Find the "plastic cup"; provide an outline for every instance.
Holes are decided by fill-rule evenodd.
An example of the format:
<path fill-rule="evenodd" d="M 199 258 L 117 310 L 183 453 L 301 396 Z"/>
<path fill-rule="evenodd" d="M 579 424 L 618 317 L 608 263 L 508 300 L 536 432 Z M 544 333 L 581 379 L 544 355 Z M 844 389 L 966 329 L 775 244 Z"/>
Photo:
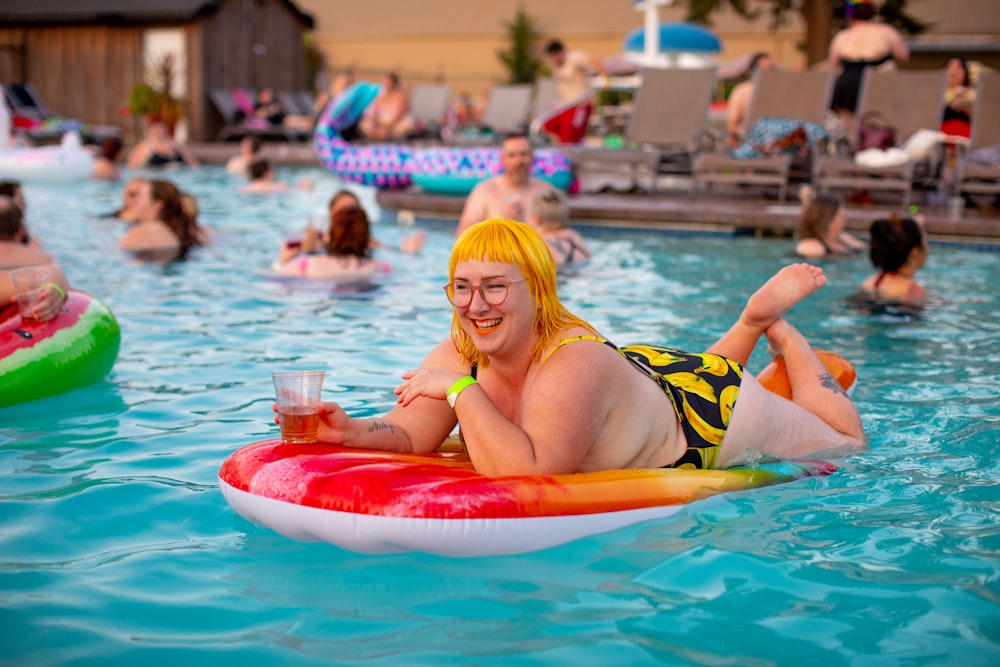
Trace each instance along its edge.
<path fill-rule="evenodd" d="M 964 206 L 964 199 L 961 197 L 952 197 L 948 199 L 948 220 L 957 220 L 961 219 Z"/>
<path fill-rule="evenodd" d="M 281 431 L 282 440 L 291 443 L 309 443 L 316 442 L 318 438 L 319 410 L 324 371 L 316 370 L 304 370 L 300 371 L 278 371 L 272 373 Z"/>
<path fill-rule="evenodd" d="M 10 275 L 13 285 L 17 304 L 22 320 L 35 320 L 34 313 L 35 308 L 40 302 L 40 293 L 43 287 L 49 282 L 50 274 L 48 269 L 37 267 L 26 267 L 11 271 Z"/>

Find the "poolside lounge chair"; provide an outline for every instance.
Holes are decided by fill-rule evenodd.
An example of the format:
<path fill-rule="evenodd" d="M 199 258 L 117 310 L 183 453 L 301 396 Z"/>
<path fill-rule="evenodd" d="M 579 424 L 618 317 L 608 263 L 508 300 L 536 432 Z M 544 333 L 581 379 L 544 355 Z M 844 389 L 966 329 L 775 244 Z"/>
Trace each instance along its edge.
<path fill-rule="evenodd" d="M 473 129 L 468 129 L 452 137 L 451 142 L 460 145 L 486 145 L 498 143 L 499 137 L 505 134 L 527 132 L 532 98 L 532 86 L 528 84 L 495 85 L 491 90 L 481 126 Z"/>
<path fill-rule="evenodd" d="M 5 100 L 12 112 L 12 121 L 15 126 L 20 125 L 16 131 L 33 144 L 58 142 L 65 132 L 78 129 L 84 143 L 100 144 L 109 137 L 121 137 L 121 129 L 115 126 L 82 124 L 79 120 L 62 118 L 50 112 L 35 88 L 31 83 L 8 83 L 0 86 L 0 104 Z M 24 127 L 28 123 L 35 127 Z"/>
<path fill-rule="evenodd" d="M 316 95 L 310 91 L 304 90 L 293 94 L 299 101 L 299 107 L 304 111 L 308 110 L 309 115 L 316 116 L 318 112 L 316 108 Z"/>
<path fill-rule="evenodd" d="M 289 91 L 282 91 L 275 94 L 276 99 L 287 114 L 299 116 L 313 117 L 315 115 L 311 106 L 305 106 L 297 94 Z"/>
<path fill-rule="evenodd" d="M 913 145 L 922 138 L 915 135 L 919 130 L 937 131 L 940 127 L 944 111 L 944 93 L 946 86 L 946 71 L 942 69 L 917 71 L 878 71 L 869 67 L 864 74 L 855 121 L 854 138 L 856 147 L 862 121 L 867 115 L 875 113 L 886 123 L 894 128 L 897 145 Z M 909 206 L 915 178 L 923 178 L 931 185 L 936 181 L 940 159 L 940 150 L 927 151 L 910 148 L 881 154 L 877 152 L 858 158 L 830 155 L 819 156 L 814 162 L 813 183 L 819 191 L 841 188 L 901 191 L 903 206 Z M 884 154 L 884 164 L 879 159 Z"/>
<path fill-rule="evenodd" d="M 809 70 L 803 71 L 758 69 L 753 76 L 754 86 L 747 114 L 747 128 L 752 127 L 755 122 L 767 118 L 784 119 L 822 126 L 828 111 L 835 76 L 832 71 Z M 780 201 L 786 199 L 789 178 L 794 162 L 802 173 L 808 174 L 811 156 L 797 159 L 786 153 L 756 157 L 738 157 L 731 153 L 718 153 L 702 152 L 695 158 L 693 170 L 694 182 L 693 194 L 703 187 L 718 183 L 766 185 L 777 186 Z"/>
<path fill-rule="evenodd" d="M 540 131 L 540 125 L 546 121 L 540 117 L 544 115 L 552 116 L 558 101 L 558 90 L 555 80 L 551 77 L 540 77 L 535 81 L 530 116 L 531 120 L 529 133 L 536 136 Z"/>
<path fill-rule="evenodd" d="M 233 94 L 237 91 L 214 89 L 209 92 L 209 98 L 224 123 L 217 136 L 218 140 L 223 141 L 242 138 L 246 136 L 257 136 L 262 138 L 283 139 L 287 141 L 305 140 L 312 136 L 310 132 L 289 127 L 268 124 L 265 120 L 252 117 L 252 110 L 253 91 L 239 89 L 239 95 Z M 290 113 L 299 113 L 297 104 Z M 282 101 L 282 106 L 288 110 L 286 104 Z"/>
<path fill-rule="evenodd" d="M 649 175 L 649 192 L 655 192 L 659 175 L 667 173 L 690 174 L 693 156 L 697 154 L 705 138 L 704 129 L 715 83 L 715 70 L 711 68 L 698 69 L 648 69 L 642 75 L 642 82 L 635 96 L 634 110 L 625 131 L 624 139 L 630 147 L 622 149 L 583 148 L 573 155 L 574 164 L 580 174 L 597 171 L 609 173 L 628 174 L 633 188 L 638 186 L 638 175 Z"/>
<path fill-rule="evenodd" d="M 425 139 L 439 139 L 441 130 L 444 125 L 448 107 L 452 92 L 451 86 L 446 84 L 420 84 L 413 87 L 410 97 L 410 112 L 414 122 L 415 130 L 412 138 Z"/>
<path fill-rule="evenodd" d="M 982 70 L 979 75 L 976 86 L 976 99 L 974 105 L 968 154 L 959 161 L 955 183 L 955 192 L 960 195 L 967 193 L 1000 194 L 1000 166 L 995 162 L 988 164 L 976 161 L 977 153 L 982 153 L 989 148 L 996 157 L 1000 152 L 1000 79 L 1000 71 Z"/>

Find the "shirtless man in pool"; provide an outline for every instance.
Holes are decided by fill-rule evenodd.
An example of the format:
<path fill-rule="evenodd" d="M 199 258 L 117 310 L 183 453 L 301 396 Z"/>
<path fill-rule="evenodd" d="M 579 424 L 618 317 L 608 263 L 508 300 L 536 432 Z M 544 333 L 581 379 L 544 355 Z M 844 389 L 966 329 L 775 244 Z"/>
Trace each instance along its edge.
<path fill-rule="evenodd" d="M 556 297 L 555 266 L 542 238 L 525 224 L 491 219 L 473 226 L 458 239 L 452 252 L 446 291 L 453 306 L 452 336 L 436 346 L 417 369 L 403 373 L 396 406 L 384 418 L 351 418 L 337 403 L 324 403 L 320 410 L 320 442 L 387 451 L 425 453 L 436 449 L 458 422 L 475 470 L 488 475 L 555 474 L 633 468 L 685 467 L 720 468 L 742 463 L 748 452 L 798 459 L 835 448 L 863 446 L 865 436 L 857 408 L 832 378 L 802 334 L 782 318 L 792 307 L 827 283 L 821 268 L 802 263 L 785 266 L 750 298 L 737 322 L 703 355 L 650 346 L 612 346 L 587 322 L 569 313 Z M 762 335 L 786 362 L 793 401 L 769 392 L 743 367 Z"/>
<path fill-rule="evenodd" d="M 531 168 L 534 158 L 532 146 L 528 137 L 522 134 L 513 134 L 506 137 L 501 144 L 501 162 L 503 173 L 479 183 L 473 189 L 466 200 L 456 231 L 457 236 L 474 224 L 490 218 L 502 218 L 524 222 L 528 219 L 532 199 L 538 194 L 549 190 L 553 187 L 544 181 L 531 177 Z"/>

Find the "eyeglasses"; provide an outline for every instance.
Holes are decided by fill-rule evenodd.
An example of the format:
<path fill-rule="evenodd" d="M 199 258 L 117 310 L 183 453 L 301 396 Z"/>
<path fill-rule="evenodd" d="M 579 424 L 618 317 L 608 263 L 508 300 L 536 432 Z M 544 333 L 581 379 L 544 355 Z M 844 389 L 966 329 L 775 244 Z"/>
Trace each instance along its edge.
<path fill-rule="evenodd" d="M 443 288 L 449 301 L 457 308 L 464 308 L 470 305 L 474 292 L 478 291 L 483 301 L 489 305 L 496 306 L 504 303 L 507 298 L 510 285 L 527 281 L 527 279 L 508 280 L 497 278 L 491 278 L 475 286 L 465 282 L 451 283 L 447 284 Z"/>

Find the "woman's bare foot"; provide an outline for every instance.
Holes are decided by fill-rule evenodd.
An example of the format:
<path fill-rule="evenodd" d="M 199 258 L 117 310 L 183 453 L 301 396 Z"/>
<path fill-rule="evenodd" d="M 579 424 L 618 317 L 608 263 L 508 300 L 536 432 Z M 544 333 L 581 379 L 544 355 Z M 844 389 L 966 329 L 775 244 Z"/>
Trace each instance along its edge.
<path fill-rule="evenodd" d="M 821 267 L 803 263 L 796 263 L 782 268 L 750 297 L 739 319 L 743 324 L 751 328 L 764 331 L 780 320 L 793 306 L 826 284 L 826 278 Z"/>

